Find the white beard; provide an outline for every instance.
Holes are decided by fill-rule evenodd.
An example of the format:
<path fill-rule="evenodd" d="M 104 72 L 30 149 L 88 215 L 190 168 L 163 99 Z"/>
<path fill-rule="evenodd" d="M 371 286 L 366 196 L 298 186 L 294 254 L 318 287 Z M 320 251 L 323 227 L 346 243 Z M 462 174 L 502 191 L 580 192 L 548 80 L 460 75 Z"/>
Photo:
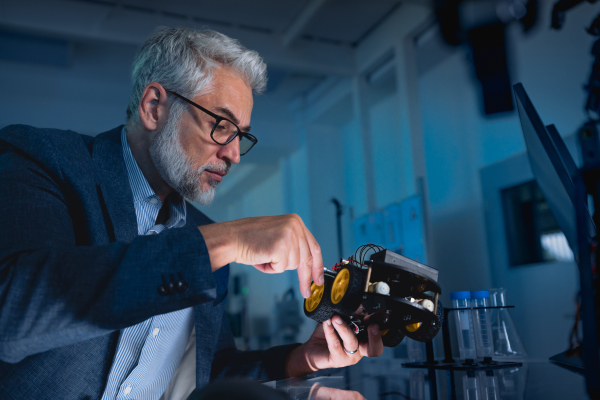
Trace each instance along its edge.
<path fill-rule="evenodd" d="M 230 169 L 231 162 L 225 158 L 224 164 L 205 164 L 194 170 L 193 163 L 184 152 L 179 140 L 179 122 L 186 106 L 174 103 L 171 107 L 169 118 L 163 129 L 159 131 L 150 144 L 149 153 L 152 160 L 159 173 L 166 183 L 183 197 L 203 205 L 209 205 L 214 198 L 216 186 L 220 183 L 207 176 L 209 188 L 203 191 L 202 171 L 208 170 L 226 172 Z"/>

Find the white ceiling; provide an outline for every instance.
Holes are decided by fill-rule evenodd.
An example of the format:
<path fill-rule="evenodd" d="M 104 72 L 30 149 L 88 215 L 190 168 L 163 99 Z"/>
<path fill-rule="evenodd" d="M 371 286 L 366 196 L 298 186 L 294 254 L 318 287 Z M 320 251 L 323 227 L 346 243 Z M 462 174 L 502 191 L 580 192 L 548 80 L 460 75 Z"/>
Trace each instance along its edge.
<path fill-rule="evenodd" d="M 135 49 L 159 26 L 187 26 L 199 29 L 207 28 L 216 30 L 235 38 L 247 47 L 258 51 L 268 64 L 269 84 L 267 93 L 256 100 L 253 115 L 253 131 L 261 132 L 261 146 L 248 155 L 244 161 L 265 168 L 298 147 L 298 139 L 290 135 L 293 123 L 289 108 L 290 101 L 308 93 L 329 79 L 354 75 L 354 48 L 389 15 L 408 1 L 428 6 L 432 6 L 432 0 L 174 0 L 167 1 L 161 0 L 0 0 L 0 41 L 4 34 L 28 35 L 35 38 L 56 38 L 72 48 L 71 57 L 78 60 L 82 80 L 88 72 L 96 81 L 100 77 L 123 92 L 122 97 L 126 98 L 129 89 L 124 84 Z M 111 57 L 92 63 L 80 61 L 85 54 L 97 50 L 98 45 L 107 49 L 103 54 L 124 53 L 123 57 Z M 79 70 L 72 68 L 64 73 L 70 77 Z"/>
<path fill-rule="evenodd" d="M 194 0 L 172 0 L 168 2 L 156 0 L 0 0 L 0 28 L 21 30 L 47 35 L 55 35 L 80 40 L 92 39 L 140 45 L 157 26 L 186 26 L 215 29 L 238 39 L 248 47 L 255 49 L 261 53 L 270 66 L 295 71 L 341 75 L 351 75 L 353 71 L 352 48 L 394 10 L 402 4 L 401 0 L 227 0 L 214 1 Z M 429 0 L 411 0 L 428 4 Z"/>
<path fill-rule="evenodd" d="M 159 26 L 185 26 L 215 29 L 239 40 L 247 47 L 258 51 L 267 63 L 269 76 L 268 96 L 277 93 L 277 102 L 285 102 L 304 94 L 331 76 L 352 76 L 354 72 L 353 48 L 382 22 L 389 14 L 402 6 L 403 0 L 223 0 L 216 1 L 194 0 L 53 0 L 0 0 L 0 31 L 19 32 L 47 37 L 57 37 L 76 43 L 91 41 L 139 46 Z M 432 0 L 409 0 L 430 6 Z"/>

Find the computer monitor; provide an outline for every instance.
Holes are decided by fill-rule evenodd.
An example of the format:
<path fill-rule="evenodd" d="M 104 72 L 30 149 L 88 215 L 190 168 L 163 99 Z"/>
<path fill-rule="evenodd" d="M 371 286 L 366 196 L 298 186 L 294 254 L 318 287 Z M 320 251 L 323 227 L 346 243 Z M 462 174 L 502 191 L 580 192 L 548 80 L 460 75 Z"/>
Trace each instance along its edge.
<path fill-rule="evenodd" d="M 577 204 L 573 179 L 575 175 L 579 173 L 578 169 L 564 142 L 553 125 L 546 128 L 525 91 L 522 84 L 519 83 L 513 86 L 516 100 L 517 108 L 532 170 L 539 186 L 559 226 L 564 234 L 573 252 L 577 254 L 577 229 L 575 205 Z M 594 238 L 597 234 L 596 227 L 588 211 L 586 215 L 588 239 Z"/>
<path fill-rule="evenodd" d="M 594 277 L 592 271 L 591 239 L 596 238 L 597 230 L 586 204 L 581 174 L 558 132 L 554 126 L 545 127 L 521 84 L 515 84 L 514 89 L 519 116 L 532 170 L 558 224 L 565 235 L 573 252 L 578 255 L 578 261 L 580 275 L 581 319 L 583 323 L 583 342 L 577 353 L 567 351 L 553 356 L 550 360 L 585 375 L 587 390 L 592 398 L 600 398 L 600 354 L 598 347 L 597 317 L 594 310 L 598 308 L 594 296 Z M 577 232 L 585 232 L 579 236 Z M 577 190 L 581 195 L 576 196 Z M 573 181 L 577 181 L 577 188 Z"/>

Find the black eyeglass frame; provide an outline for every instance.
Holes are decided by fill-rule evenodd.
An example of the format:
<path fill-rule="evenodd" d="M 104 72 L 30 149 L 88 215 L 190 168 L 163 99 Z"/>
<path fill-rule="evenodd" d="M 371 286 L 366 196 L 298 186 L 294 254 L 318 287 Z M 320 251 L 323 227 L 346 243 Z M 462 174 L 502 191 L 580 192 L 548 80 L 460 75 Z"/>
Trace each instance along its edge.
<path fill-rule="evenodd" d="M 240 152 L 240 156 L 247 154 L 254 146 L 258 141 L 256 137 L 247 132 L 241 131 L 237 124 L 227 118 L 218 115 L 203 107 L 173 91 L 165 89 L 167 93 L 172 94 L 184 101 L 199 109 L 205 113 L 212 117 L 216 120 L 215 124 L 214 124 L 210 135 L 212 140 L 216 143 L 220 145 L 227 145 L 237 137 L 246 138 L 253 143 L 244 153 Z M 225 143 L 220 143 L 214 139 L 213 134 L 219 124 L 223 120 L 230 122 L 236 129 L 236 133 L 229 138 Z"/>

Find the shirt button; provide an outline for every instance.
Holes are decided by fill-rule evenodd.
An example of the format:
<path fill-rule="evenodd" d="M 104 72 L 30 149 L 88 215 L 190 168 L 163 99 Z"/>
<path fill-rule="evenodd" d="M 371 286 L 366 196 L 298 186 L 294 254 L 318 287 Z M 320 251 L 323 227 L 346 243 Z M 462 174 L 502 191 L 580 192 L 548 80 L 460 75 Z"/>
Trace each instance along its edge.
<path fill-rule="evenodd" d="M 154 205 L 157 204 L 158 200 L 155 198 L 151 198 L 150 202 Z"/>
<path fill-rule="evenodd" d="M 160 331 L 158 327 L 155 327 L 152 334 L 154 338 L 155 337 L 158 335 L 159 331 Z"/>
<path fill-rule="evenodd" d="M 124 394 L 127 395 L 131 392 L 132 388 L 131 386 L 127 386 L 124 391 Z"/>

